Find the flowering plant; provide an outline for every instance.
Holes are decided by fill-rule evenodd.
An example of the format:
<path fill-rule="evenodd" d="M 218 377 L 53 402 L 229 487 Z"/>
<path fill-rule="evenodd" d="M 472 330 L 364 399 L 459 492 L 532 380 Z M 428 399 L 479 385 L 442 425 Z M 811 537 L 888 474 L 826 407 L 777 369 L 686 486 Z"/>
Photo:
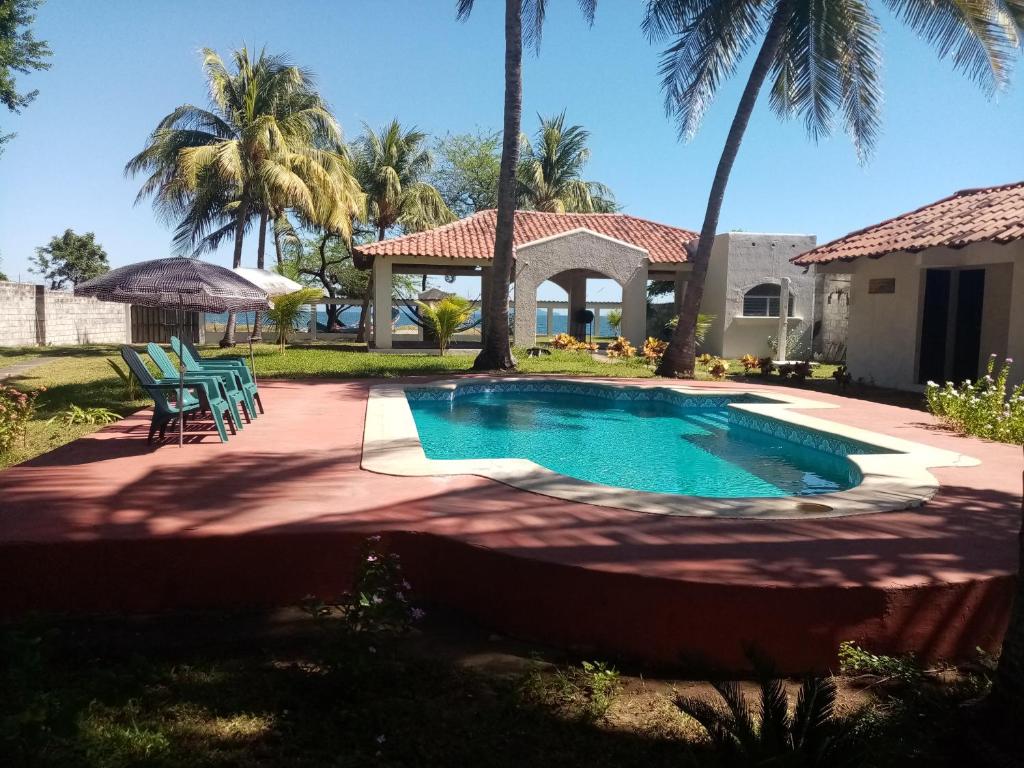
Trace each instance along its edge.
<path fill-rule="evenodd" d="M 760 368 L 760 361 L 756 356 L 749 354 L 745 354 L 740 360 L 740 362 L 743 367 L 745 374 L 749 374 L 754 368 Z"/>
<path fill-rule="evenodd" d="M 597 351 L 597 344 L 581 341 L 568 333 L 560 333 L 551 338 L 550 344 L 553 348 L 562 350 L 575 351 Z"/>
<path fill-rule="evenodd" d="M 410 604 L 409 597 L 411 586 L 403 575 L 399 555 L 385 550 L 378 535 L 367 537 L 362 548 L 352 589 L 346 595 L 339 607 L 347 623 L 354 631 L 374 633 L 387 632 L 401 633 L 411 628 L 413 622 L 423 617 L 424 612 Z"/>
<path fill-rule="evenodd" d="M 622 358 L 634 357 L 636 353 L 636 349 L 631 344 L 628 340 L 623 337 L 619 336 L 613 342 L 609 343 L 606 349 L 606 353 L 609 358 L 624 357 Z"/>
<path fill-rule="evenodd" d="M 669 343 L 654 337 L 648 337 L 644 344 L 642 353 L 649 363 L 657 363 L 664 354 Z"/>
<path fill-rule="evenodd" d="M 38 395 L 43 389 L 24 392 L 13 387 L 0 385 L 0 455 L 7 453 L 11 450 L 18 439 L 24 440 L 26 436 L 27 426 L 35 414 L 35 402 Z"/>
<path fill-rule="evenodd" d="M 1013 362 L 1012 358 L 1007 358 L 996 372 L 997 355 L 993 354 L 989 358 L 985 375 L 975 383 L 968 379 L 958 385 L 948 381 L 942 386 L 934 382 L 928 382 L 925 394 L 930 412 L 951 428 L 963 433 L 1004 442 L 1020 444 L 1024 443 L 1024 383 L 1007 393 L 1007 380 Z"/>
<path fill-rule="evenodd" d="M 727 374 L 729 367 L 729 362 L 719 357 L 714 357 L 707 365 L 707 370 L 711 377 L 717 380 L 723 379 Z"/>

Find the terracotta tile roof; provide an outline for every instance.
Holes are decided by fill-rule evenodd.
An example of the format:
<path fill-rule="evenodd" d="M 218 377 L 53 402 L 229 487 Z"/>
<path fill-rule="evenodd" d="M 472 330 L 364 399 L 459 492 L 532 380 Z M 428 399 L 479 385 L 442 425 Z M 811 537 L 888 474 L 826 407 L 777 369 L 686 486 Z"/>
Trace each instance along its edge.
<path fill-rule="evenodd" d="M 1024 238 L 1024 181 L 1001 186 L 964 190 L 939 201 L 873 226 L 862 229 L 797 256 L 791 261 L 801 265 L 842 260 L 847 261 L 866 256 L 876 258 L 899 251 L 914 252 L 937 246 L 959 248 L 984 240 L 1004 244 Z"/>
<path fill-rule="evenodd" d="M 582 228 L 635 245 L 648 251 L 650 262 L 668 263 L 686 261 L 686 243 L 699 237 L 696 232 L 657 223 L 625 214 L 560 214 L 517 210 L 514 242 L 517 247 L 546 237 Z M 406 235 L 355 247 L 355 253 L 364 258 L 379 255 L 490 259 L 493 254 L 496 210 L 488 209 L 447 225 L 423 232 Z"/>

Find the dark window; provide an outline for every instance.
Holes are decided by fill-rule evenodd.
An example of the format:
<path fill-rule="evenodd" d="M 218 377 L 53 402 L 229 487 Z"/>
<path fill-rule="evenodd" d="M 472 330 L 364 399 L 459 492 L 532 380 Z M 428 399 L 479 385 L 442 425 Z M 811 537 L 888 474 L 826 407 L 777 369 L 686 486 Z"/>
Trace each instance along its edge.
<path fill-rule="evenodd" d="M 745 293 L 743 299 L 743 315 L 755 317 L 778 317 L 780 313 L 780 297 L 781 289 L 779 285 L 766 283 L 755 286 Z M 794 306 L 793 295 L 790 293 L 788 313 L 792 317 Z"/>

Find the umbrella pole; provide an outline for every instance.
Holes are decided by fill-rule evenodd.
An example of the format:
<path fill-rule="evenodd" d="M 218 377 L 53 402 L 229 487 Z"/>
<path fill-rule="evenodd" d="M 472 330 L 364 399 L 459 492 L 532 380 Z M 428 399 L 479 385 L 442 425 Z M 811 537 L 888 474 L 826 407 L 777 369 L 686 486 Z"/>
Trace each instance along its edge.
<path fill-rule="evenodd" d="M 184 402 L 183 398 L 184 384 L 184 368 L 183 355 L 179 355 L 179 382 L 178 399 L 179 421 L 179 448 L 183 447 L 184 419 Z M 177 315 L 178 337 L 181 345 L 184 346 L 184 338 L 182 328 L 182 311 L 183 299 L 179 292 L 179 306 Z"/>

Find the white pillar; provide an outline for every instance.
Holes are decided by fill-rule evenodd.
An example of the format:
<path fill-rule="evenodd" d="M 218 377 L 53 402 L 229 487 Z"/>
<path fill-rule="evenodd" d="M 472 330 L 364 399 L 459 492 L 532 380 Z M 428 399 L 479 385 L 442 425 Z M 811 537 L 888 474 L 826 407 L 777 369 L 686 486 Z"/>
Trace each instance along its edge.
<path fill-rule="evenodd" d="M 784 276 L 780 281 L 779 314 L 779 321 L 777 333 L 777 359 L 783 361 L 787 360 L 788 348 L 788 315 L 790 292 L 790 278 Z"/>
<path fill-rule="evenodd" d="M 553 335 L 554 317 L 554 307 L 550 306 L 546 310 L 546 322 L 545 335 L 549 336 Z"/>
<path fill-rule="evenodd" d="M 373 267 L 374 293 L 373 308 L 374 314 L 373 337 L 376 349 L 392 349 L 391 319 L 392 309 L 392 265 L 386 257 L 378 256 L 374 260 Z"/>
<path fill-rule="evenodd" d="M 640 268 L 623 288 L 622 295 L 622 321 L 620 329 L 621 334 L 634 346 L 639 350 L 645 342 L 647 333 L 646 322 L 646 308 L 647 272 L 646 268 Z"/>

